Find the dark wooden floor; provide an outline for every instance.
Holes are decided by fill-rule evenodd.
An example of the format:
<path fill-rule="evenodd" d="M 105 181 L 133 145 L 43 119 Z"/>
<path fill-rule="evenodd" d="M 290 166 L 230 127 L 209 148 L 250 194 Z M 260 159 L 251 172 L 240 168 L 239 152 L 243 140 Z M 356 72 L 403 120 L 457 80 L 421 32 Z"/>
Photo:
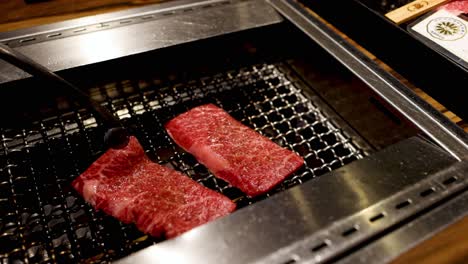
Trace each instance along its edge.
<path fill-rule="evenodd" d="M 69 19 L 116 11 L 161 2 L 163 0 L 56 0 L 48 1 L 32 4 L 25 4 L 24 1 L 16 0 L 0 0 L 0 32 L 61 21 Z M 468 263 L 468 216 L 415 248 L 404 254 L 392 263 L 394 264 L 412 263 L 429 264 Z M 415 87 L 405 79 L 400 76 L 370 53 L 361 48 L 368 56 L 378 62 L 382 67 L 391 72 L 423 98 L 448 117 L 463 128 L 468 132 L 468 124 L 455 115 L 424 92 L 423 88 Z M 348 40 L 359 46 L 348 38 Z"/>

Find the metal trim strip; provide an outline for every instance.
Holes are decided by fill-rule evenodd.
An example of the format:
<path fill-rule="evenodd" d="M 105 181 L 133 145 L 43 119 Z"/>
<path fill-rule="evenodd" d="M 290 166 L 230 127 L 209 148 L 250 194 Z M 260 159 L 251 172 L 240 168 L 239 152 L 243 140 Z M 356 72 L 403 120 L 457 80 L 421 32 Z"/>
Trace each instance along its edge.
<path fill-rule="evenodd" d="M 13 46 L 19 44 L 15 49 L 43 65 L 52 71 L 59 71 L 133 55 L 230 33 L 279 23 L 283 21 L 281 17 L 269 4 L 262 0 L 253 0 L 229 2 L 222 0 L 210 0 L 206 1 L 159 9 L 155 11 L 149 11 L 151 7 L 139 13 L 135 11 L 131 16 L 113 15 L 109 14 L 103 17 L 113 18 L 115 22 L 115 27 L 108 26 L 86 34 L 81 32 L 75 33 L 68 23 L 67 34 L 58 35 L 57 31 L 44 29 L 38 37 L 24 43 L 16 43 L 22 39 L 13 41 Z M 30 75 L 0 60 L 0 84 L 30 77 Z M 123 18 L 152 13 L 157 12 L 161 17 L 146 21 L 140 16 L 135 23 L 120 24 Z M 101 21 L 93 20 L 95 25 L 108 25 Z M 21 38 L 28 38 L 34 35 L 22 35 Z M 56 37 L 48 38 L 49 34 Z M 58 27 L 51 26 L 54 30 Z M 201 7 L 195 10 L 195 6 Z M 166 13 L 171 15 L 164 17 Z M 84 17 L 83 21 L 87 21 Z"/>
<path fill-rule="evenodd" d="M 389 73 L 382 69 L 374 62 L 317 19 L 312 16 L 303 8 L 297 3 L 291 0 L 269 0 L 270 3 L 283 15 L 345 66 L 385 100 L 447 151 L 460 161 L 468 159 L 468 135 L 461 128 L 454 124 L 447 118 L 432 107 Z"/>

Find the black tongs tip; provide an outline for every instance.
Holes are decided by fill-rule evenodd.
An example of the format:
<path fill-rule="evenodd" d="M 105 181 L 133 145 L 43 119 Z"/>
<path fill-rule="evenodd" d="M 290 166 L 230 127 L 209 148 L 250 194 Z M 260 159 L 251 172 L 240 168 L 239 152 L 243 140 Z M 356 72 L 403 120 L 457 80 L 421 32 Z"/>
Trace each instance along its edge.
<path fill-rule="evenodd" d="M 130 139 L 130 136 L 125 128 L 121 127 L 115 127 L 108 129 L 104 135 L 104 143 L 108 148 L 119 149 L 125 148 L 127 146 Z"/>
<path fill-rule="evenodd" d="M 120 149 L 125 148 L 128 144 L 130 137 L 129 133 L 128 132 L 125 128 L 121 127 L 115 127 L 107 130 L 104 136 L 104 142 L 106 146 L 106 147 L 114 149 Z"/>
<path fill-rule="evenodd" d="M 94 110 L 97 115 L 102 119 L 104 126 L 109 128 L 104 135 L 104 142 L 107 148 L 120 149 L 128 145 L 129 139 L 129 133 L 122 125 L 119 119 L 115 116 L 107 109 L 89 97 L 89 96 L 74 85 L 56 74 L 45 67 L 19 52 L 1 43 L 0 44 L 0 59 L 3 59 L 8 62 L 29 73 L 34 76 L 39 77 L 52 83 L 68 89 L 75 98 L 78 101 L 89 104 Z"/>

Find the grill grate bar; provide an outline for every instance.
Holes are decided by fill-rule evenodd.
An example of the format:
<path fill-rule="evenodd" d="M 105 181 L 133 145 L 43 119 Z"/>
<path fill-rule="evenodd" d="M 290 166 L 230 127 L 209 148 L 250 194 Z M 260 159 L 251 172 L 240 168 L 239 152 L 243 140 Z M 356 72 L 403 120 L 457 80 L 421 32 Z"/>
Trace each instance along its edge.
<path fill-rule="evenodd" d="M 14 181 L 11 169 L 16 167 L 15 164 L 12 164 L 7 160 L 5 165 L 2 170 L 2 174 L 7 173 L 7 177 L 1 179 L 2 189 L 6 189 L 6 185 L 8 185 L 8 190 L 11 194 L 10 197 L 5 197 L 2 195 L 1 201 L 2 203 L 2 209 L 6 207 L 6 203 L 13 204 L 13 212 L 8 213 L 3 215 L 6 219 L 11 220 L 9 223 L 5 223 L 1 222 L 4 230 L 0 235 L 0 239 L 5 241 L 5 245 L 11 250 L 9 254 L 17 255 L 22 256 L 20 255 L 26 256 L 26 249 L 24 236 L 21 230 L 22 225 L 19 216 L 15 220 L 10 216 L 18 216 L 20 215 L 16 192 L 14 185 Z M 2 144 L 4 153 L 8 153 L 9 149 L 5 143 L 5 137 L 2 133 Z M 2 194 L 7 194 L 3 191 Z M 17 244 L 16 248 L 13 247 Z M 18 238 L 15 240 L 14 238 Z"/>
<path fill-rule="evenodd" d="M 179 170 L 198 182 L 227 196 L 237 203 L 240 208 L 335 169 L 363 156 L 362 152 L 339 127 L 332 123 L 329 118 L 304 92 L 304 85 L 295 77 L 282 73 L 282 64 L 260 64 L 236 70 L 183 82 L 174 76 L 168 76 L 168 82 L 150 77 L 109 83 L 89 89 L 90 95 L 117 115 L 143 145 L 149 157 L 156 162 Z M 87 109 L 69 109 L 74 105 L 62 102 L 52 111 L 53 115 L 37 120 L 29 130 L 1 129 L 0 176 L 0 186 L 4 191 L 0 199 L 0 261 L 28 263 L 80 261 L 94 262 L 105 262 L 122 257 L 162 240 L 147 236 L 137 230 L 134 225 L 126 225 L 103 213 L 94 211 L 71 187 L 70 183 L 103 152 L 103 127 Z M 305 159 L 305 166 L 268 194 L 252 198 L 214 176 L 193 157 L 174 144 L 165 131 L 162 125 L 175 116 L 203 103 L 215 103 L 243 123 L 277 143 L 296 152 Z M 22 190 L 28 190 L 32 196 L 38 197 L 30 202 L 19 200 L 13 181 L 19 176 L 27 180 Z M 21 217 L 28 217 L 34 220 L 24 224 Z M 13 246 L 6 247 L 8 241 Z"/>
<path fill-rule="evenodd" d="M 32 179 L 35 196 L 40 209 L 38 210 L 39 212 L 37 215 L 37 220 L 44 229 L 45 241 L 37 242 L 39 241 L 34 241 L 35 250 L 38 251 L 43 250 L 42 254 L 28 254 L 31 256 L 38 255 L 36 256 L 42 257 L 42 261 L 49 261 L 53 251 L 51 231 L 46 221 L 45 215 L 44 202 L 40 194 L 38 175 L 37 174 L 29 159 L 25 159 L 26 166 L 29 167 L 30 177 L 31 181 Z M 26 155 L 29 156 L 30 154 L 30 148 L 31 146 L 28 141 L 26 130 L 23 129 L 21 135 L 22 139 L 24 142 Z M 32 261 L 36 260 L 37 262 L 38 259 L 31 258 Z M 28 257 L 26 260 L 30 259 L 27 255 L 24 257 Z"/>
<path fill-rule="evenodd" d="M 55 254 L 55 256 L 64 260 L 72 260 L 76 258 L 80 259 L 81 251 L 79 246 L 77 243 L 77 238 L 75 229 L 72 224 L 71 211 L 66 202 L 68 195 L 74 195 L 69 191 L 67 194 L 65 190 L 70 189 L 65 187 L 65 181 L 61 178 L 57 177 L 59 173 L 56 165 L 58 163 L 54 156 L 51 155 L 46 158 L 50 160 L 49 167 L 49 177 L 53 176 L 55 180 L 57 188 L 55 188 L 55 196 L 58 200 L 56 204 L 51 206 L 50 217 L 51 220 L 48 223 L 49 228 L 62 235 L 52 238 L 52 244 L 55 246 L 54 250 L 59 254 Z M 46 126 L 41 122 L 40 124 L 41 128 L 41 132 L 47 152 L 49 154 L 53 153 L 50 143 L 51 137 L 48 136 Z M 58 215 L 58 211 L 62 210 L 66 212 Z M 49 215 L 45 214 L 44 217 L 47 219 Z M 61 247 L 55 247 L 59 243 Z M 65 146 L 66 144 L 66 137 L 62 137 L 65 139 Z M 70 253 L 74 251 L 74 254 Z"/>

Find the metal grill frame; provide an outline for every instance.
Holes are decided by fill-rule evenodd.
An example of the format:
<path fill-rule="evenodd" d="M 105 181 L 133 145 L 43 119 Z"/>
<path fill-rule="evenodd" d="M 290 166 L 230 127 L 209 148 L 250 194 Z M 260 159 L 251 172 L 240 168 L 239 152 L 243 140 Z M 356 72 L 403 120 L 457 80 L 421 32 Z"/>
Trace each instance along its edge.
<path fill-rule="evenodd" d="M 350 47 L 349 43 L 330 31 L 323 23 L 307 14 L 297 5 L 291 1 L 271 0 L 272 5 L 313 40 L 362 80 L 374 91 L 424 132 L 454 158 L 458 161 L 447 170 L 443 171 L 436 175 L 426 175 L 427 179 L 417 186 L 429 187 L 440 179 L 456 175 L 454 187 L 444 188 L 419 206 L 406 209 L 404 215 L 400 214 L 387 218 L 384 223 L 385 228 L 395 226 L 400 223 L 411 223 L 411 220 L 406 220 L 408 215 L 415 215 L 432 206 L 437 202 L 442 203 L 466 189 L 467 183 L 460 173 L 466 171 L 465 165 L 467 158 L 467 137 L 463 132 L 439 113 L 419 99 L 404 86 L 376 65 L 371 62 L 360 52 Z M 268 229 L 270 239 L 264 240 L 262 245 L 280 253 L 279 255 L 273 254 L 271 261 L 284 261 L 283 256 L 293 257 L 293 261 L 319 262 L 326 261 L 331 258 L 343 257 L 343 253 L 353 249 L 353 247 L 369 243 L 374 235 L 384 233 L 382 228 L 369 229 L 357 239 L 337 239 L 336 243 L 328 245 L 324 251 L 317 251 L 314 255 L 302 253 L 294 249 L 306 247 L 308 242 L 320 238 L 314 230 L 303 231 L 308 237 L 307 241 L 301 239 L 297 234 L 287 236 L 295 236 L 295 245 L 282 252 L 284 245 L 279 244 L 277 240 L 271 240 L 282 230 Z M 262 210 L 260 206 L 272 206 L 271 200 L 282 201 L 302 188 L 298 188 L 306 185 L 310 187 L 320 187 L 320 180 L 329 177 L 319 177 L 316 185 L 304 184 L 278 194 L 271 198 L 248 207 L 222 221 L 217 222 L 198 229 L 182 237 L 196 239 L 193 235 L 198 233 L 206 235 L 224 232 L 221 228 L 226 223 L 235 224 L 244 221 L 250 223 L 246 217 L 240 217 L 249 213 L 259 216 L 263 213 L 271 215 L 271 211 Z M 181 239 L 161 243 L 144 250 L 139 254 L 128 258 L 122 261 L 129 263 L 139 260 L 138 256 L 146 256 L 153 252 L 163 253 L 152 257 L 165 256 L 176 249 L 183 250 L 196 261 L 196 252 Z M 259 257 L 262 252 L 262 248 L 250 243 L 255 239 L 255 235 L 265 235 L 256 232 L 249 234 L 241 233 L 246 245 L 250 247 L 243 252 L 239 252 L 243 245 L 233 244 L 233 248 L 212 251 L 211 261 L 214 263 L 229 262 L 224 258 L 212 259 L 221 254 L 242 254 L 242 257 Z M 353 224 L 356 216 L 366 216 L 366 209 L 356 209 L 356 213 L 353 217 L 345 218 L 333 227 L 323 225 L 321 231 L 325 232 L 330 231 L 330 236 L 341 236 L 334 228 L 345 228 Z M 390 208 L 397 199 L 404 199 L 410 190 L 406 188 L 391 195 L 381 197 L 381 201 L 374 204 L 379 208 Z M 298 215 L 291 215 L 290 219 L 286 219 L 285 226 L 292 227 L 291 222 L 302 220 Z M 263 25 L 278 23 L 283 20 L 276 15 L 268 21 L 263 20 Z M 287 203 L 279 212 L 290 212 L 291 207 L 299 204 Z M 459 216 L 466 213 L 466 208 L 458 206 L 458 211 L 450 212 Z M 306 206 L 312 197 L 303 197 L 298 203 Z M 438 227 L 453 222 L 454 218 L 437 223 Z M 55 41 L 45 41 L 43 46 L 54 46 Z M 243 29 L 258 27 L 259 24 L 252 23 Z M 331 201 L 328 207 L 339 208 L 335 202 Z M 435 230 L 425 228 L 426 235 L 432 234 Z M 209 246 L 214 246 L 213 241 L 201 241 Z M 411 237 L 411 241 L 420 241 L 420 236 Z M 24 75 L 13 75 L 13 79 L 24 78 Z M 260 1 L 246 1 L 255 3 L 266 8 Z M 234 234 L 231 229 L 225 227 L 229 235 Z M 240 6 L 236 3 L 232 3 L 234 10 Z M 228 4 L 224 10 L 229 13 L 231 11 Z M 71 67 L 74 65 L 64 65 L 59 63 L 59 66 Z M 364 187 L 363 192 L 372 190 Z M 229 33 L 233 31 L 227 30 L 223 33 Z M 358 251 L 354 256 L 360 257 Z M 295 227 L 289 232 L 294 233 Z M 402 252 L 406 247 L 395 253 Z M 171 256 L 177 259 L 177 254 Z"/>
<path fill-rule="evenodd" d="M 281 64 L 256 65 L 170 86 L 147 85 L 131 80 L 100 86 L 90 90 L 91 96 L 113 111 L 128 127 L 134 128 L 147 153 L 154 161 L 181 171 L 198 182 L 227 196 L 237 203 L 239 209 L 340 167 L 356 159 L 362 158 L 364 154 L 348 136 L 352 131 L 339 129 L 305 93 L 304 85 L 297 78 L 287 77 L 281 69 L 286 67 Z M 105 221 L 118 222 L 86 205 L 80 196 L 70 189 L 70 181 L 86 169 L 86 162 L 68 162 L 76 156 L 76 148 L 80 142 L 88 146 L 88 156 L 93 160 L 103 153 L 102 143 L 97 140 L 101 131 L 100 125 L 89 111 L 82 109 L 75 109 L 70 112 L 62 112 L 57 108 L 57 116 L 46 117 L 36 123 L 37 130 L 7 131 L 14 136 L 7 138 L 4 131 L 0 131 L 3 155 L 7 163 L 2 165 L 1 173 L 8 172 L 12 196 L 5 198 L 17 207 L 14 213 L 17 219 L 39 214 L 32 221 L 38 220 L 37 225 L 16 222 L 15 232 L 10 232 L 11 238 L 21 246 L 3 254 L 3 258 L 11 260 L 21 251 L 24 256 L 23 262 L 66 261 L 107 261 L 129 254 L 158 241 L 158 238 L 151 238 L 135 230 L 133 226 L 119 223 L 124 240 L 121 248 L 106 247 L 110 230 L 103 227 Z M 239 190 L 216 178 L 200 163 L 170 140 L 162 125 L 172 117 L 196 105 L 210 101 L 222 107 L 243 123 L 282 146 L 298 152 L 305 160 L 305 166 L 269 193 L 252 199 Z M 39 211 L 16 202 L 15 183 L 19 179 L 17 174 L 9 169 L 25 166 L 24 162 L 28 164 L 30 174 L 24 178 L 33 181 L 34 193 L 38 200 Z M 37 147 L 47 148 L 43 155 L 49 155 L 49 163 L 42 164 L 34 163 L 40 157 L 30 154 Z M 52 197 L 56 204 L 52 204 L 43 198 L 48 196 L 41 189 L 52 181 L 57 183 L 51 189 L 58 193 Z M 44 229 L 45 240 L 36 240 L 22 236 L 39 227 Z M 40 180 L 42 170 L 50 171 L 52 179 Z M 13 152 L 25 152 L 23 161 L 11 157 Z M 58 169 L 55 164 L 72 165 L 69 170 Z M 63 234 L 57 231 L 55 221 L 64 226 Z M 87 217 L 90 221 L 80 222 L 79 217 Z M 153 83 L 158 80 L 147 80 L 146 84 Z M 64 152 L 58 152 L 57 148 L 64 147 Z M 158 112 L 166 114 L 163 120 Z M 9 237 L 6 231 L 4 239 Z M 15 240 L 14 235 L 20 236 Z M 94 252 L 98 254 L 90 256 Z"/>

